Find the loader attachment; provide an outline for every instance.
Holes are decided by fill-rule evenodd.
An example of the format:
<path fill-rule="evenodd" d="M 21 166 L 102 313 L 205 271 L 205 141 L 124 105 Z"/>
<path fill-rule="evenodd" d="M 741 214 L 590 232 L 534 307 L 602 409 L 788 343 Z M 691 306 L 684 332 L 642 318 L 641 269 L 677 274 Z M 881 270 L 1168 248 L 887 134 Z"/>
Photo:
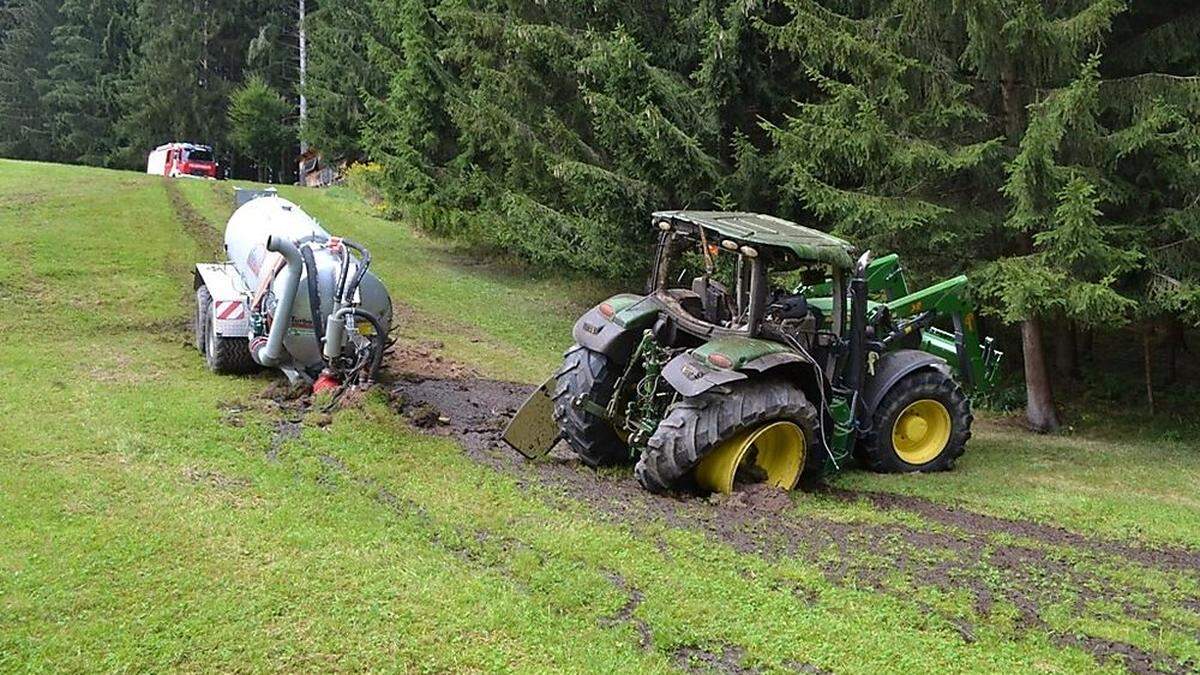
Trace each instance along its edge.
<path fill-rule="evenodd" d="M 553 394 L 556 384 L 556 377 L 552 376 L 530 394 L 506 427 L 502 437 L 505 442 L 529 459 L 535 459 L 546 455 L 559 439 L 561 432 L 553 416 Z"/>

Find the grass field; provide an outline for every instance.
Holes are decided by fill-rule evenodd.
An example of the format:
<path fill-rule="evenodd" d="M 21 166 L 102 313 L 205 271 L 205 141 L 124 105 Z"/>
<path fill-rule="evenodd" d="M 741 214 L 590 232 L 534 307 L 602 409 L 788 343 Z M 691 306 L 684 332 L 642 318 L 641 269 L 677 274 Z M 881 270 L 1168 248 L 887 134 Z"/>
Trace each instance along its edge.
<path fill-rule="evenodd" d="M 1200 444 L 1189 431 L 1135 429 L 1039 438 L 987 415 L 955 473 L 900 477 L 844 472 L 824 492 L 725 500 L 659 498 L 638 491 L 626 471 L 593 472 L 561 458 L 527 464 L 498 449 L 474 445 L 454 424 L 431 435 L 411 426 L 382 391 L 324 421 L 265 395 L 272 377 L 224 378 L 208 374 L 190 343 L 191 264 L 214 257 L 231 200 L 229 183 L 178 181 L 93 169 L 0 161 L 0 373 L 0 649 L 0 670 L 216 670 L 609 671 L 992 672 L 1190 671 L 1200 666 Z M 575 315 L 610 290 L 594 283 L 533 279 L 377 217 L 373 208 L 345 190 L 280 189 L 331 229 L 369 245 L 403 319 L 401 352 L 459 368 L 463 404 L 504 388 L 493 380 L 534 383 L 555 367 Z"/>

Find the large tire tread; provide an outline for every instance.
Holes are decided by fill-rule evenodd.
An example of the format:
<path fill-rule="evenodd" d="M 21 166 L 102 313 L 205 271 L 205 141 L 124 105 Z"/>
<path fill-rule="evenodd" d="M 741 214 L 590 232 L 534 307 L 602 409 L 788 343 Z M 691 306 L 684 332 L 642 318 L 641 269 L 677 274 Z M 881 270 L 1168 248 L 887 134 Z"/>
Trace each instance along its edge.
<path fill-rule="evenodd" d="M 683 399 L 670 408 L 650 440 L 635 468 L 635 476 L 645 489 L 658 493 L 691 487 L 691 472 L 703 457 L 721 443 L 743 430 L 771 421 L 786 420 L 795 422 L 805 431 L 809 440 L 806 456 L 806 469 L 822 455 L 817 450 L 819 443 L 817 410 L 800 389 L 784 380 L 773 377 L 718 386 L 696 396 Z"/>
<path fill-rule="evenodd" d="M 568 445 L 585 464 L 594 468 L 629 463 L 631 459 L 627 444 L 621 439 L 608 421 L 574 405 L 574 400 L 583 394 L 599 405 L 606 405 L 611 396 L 619 374 L 610 359 L 603 354 L 575 345 L 565 353 L 563 365 L 556 375 L 556 388 L 554 394 L 554 417 Z"/>

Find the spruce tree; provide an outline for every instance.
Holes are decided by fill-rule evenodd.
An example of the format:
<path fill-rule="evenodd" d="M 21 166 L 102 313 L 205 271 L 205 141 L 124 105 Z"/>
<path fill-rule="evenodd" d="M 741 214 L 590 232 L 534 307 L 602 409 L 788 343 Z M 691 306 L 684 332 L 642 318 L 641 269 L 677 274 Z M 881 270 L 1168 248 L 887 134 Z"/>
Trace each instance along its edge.
<path fill-rule="evenodd" d="M 229 136 L 231 142 L 238 151 L 256 163 L 259 181 L 272 179 L 272 168 L 292 145 L 293 137 L 292 129 L 287 119 L 292 110 L 291 104 L 261 77 L 256 75 L 251 77 L 234 91 L 230 97 L 228 116 L 230 129 Z M 278 177 L 281 171 L 273 176 Z"/>
<path fill-rule="evenodd" d="M 65 161 L 101 165 L 111 163 L 120 143 L 117 127 L 120 110 L 121 83 L 127 80 L 131 46 L 132 3 L 127 0 L 64 0 L 61 12 L 61 23 L 53 31 L 52 65 L 42 86 L 42 102 L 55 157 Z"/>
<path fill-rule="evenodd" d="M 310 48 L 308 70 L 307 95 L 310 102 L 307 121 L 301 133 L 312 146 L 319 149 L 331 159 L 358 159 L 364 156 L 362 134 L 368 115 L 366 102 L 380 96 L 387 80 L 386 71 L 372 61 L 372 54 L 383 48 L 388 38 L 380 34 L 371 12 L 370 3 L 349 3 L 327 2 L 308 15 Z"/>
<path fill-rule="evenodd" d="M 146 151 L 166 141 L 191 141 L 219 146 L 227 131 L 227 117 L 224 113 L 233 83 L 240 80 L 252 33 L 245 31 L 243 4 L 234 0 L 140 0 L 137 9 L 137 45 L 129 78 L 123 85 L 121 128 L 126 140 L 125 161 L 133 165 L 143 161 Z"/>
<path fill-rule="evenodd" d="M 0 45 L 0 155 L 28 159 L 48 159 L 52 157 L 49 126 L 40 91 L 51 67 L 52 32 L 59 21 L 59 0 L 10 0 L 2 10 L 7 27 Z"/>

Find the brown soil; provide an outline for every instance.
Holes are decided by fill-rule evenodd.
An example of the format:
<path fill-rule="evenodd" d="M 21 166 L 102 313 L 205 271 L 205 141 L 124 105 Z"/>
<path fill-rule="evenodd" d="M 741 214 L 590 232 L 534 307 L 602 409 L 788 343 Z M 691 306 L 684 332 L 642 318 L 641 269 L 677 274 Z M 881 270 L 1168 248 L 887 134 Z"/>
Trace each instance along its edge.
<path fill-rule="evenodd" d="M 1102 661 L 1114 658 L 1134 672 L 1185 671 L 1189 668 L 1164 654 L 1151 654 L 1131 645 L 1078 634 L 1055 634 L 1042 617 L 1050 607 L 1067 605 L 1082 613 L 1092 601 L 1105 601 L 1123 608 L 1127 617 L 1190 633 L 1188 625 L 1173 625 L 1156 611 L 1157 604 L 1179 599 L 1147 598 L 1151 591 L 1131 593 L 1127 583 L 1096 570 L 1128 568 L 1130 564 L 1200 579 L 1200 550 L 1148 548 L 1125 542 L 1110 541 L 1049 525 L 991 516 L 914 497 L 823 488 L 827 494 L 846 500 L 864 498 L 883 511 L 900 510 L 918 515 L 934 527 L 927 529 L 896 523 L 847 523 L 811 517 L 802 520 L 786 516 L 796 497 L 760 485 L 727 497 L 655 496 L 642 490 L 630 474 L 599 473 L 586 468 L 561 443 L 547 458 L 530 463 L 499 440 L 504 426 L 531 390 L 530 386 L 471 377 L 439 378 L 409 374 L 390 385 L 394 408 L 430 433 L 458 440 L 469 457 L 490 467 L 514 474 L 521 485 L 540 485 L 587 503 L 600 517 L 629 524 L 653 520 L 703 532 L 742 551 L 772 557 L 798 557 L 819 566 L 830 581 L 909 598 L 909 587 L 935 588 L 950 593 L 966 589 L 974 596 L 974 612 L 981 618 L 991 616 L 997 600 L 1018 608 L 1017 630 L 1047 632 L 1057 644 L 1080 647 Z M 741 673 L 740 656 L 690 649 L 682 650 L 676 663 L 702 663 L 709 669 Z M 974 626 L 957 616 L 944 616 L 968 642 L 974 640 Z M 613 620 L 630 620 L 641 593 L 629 588 L 630 602 Z M 998 542 L 996 535 L 1033 542 L 1030 546 L 1016 546 Z M 637 626 L 642 644 L 650 642 L 650 626 Z M 796 588 L 799 601 L 811 601 L 811 590 Z M 1200 607 L 1200 598 L 1188 597 L 1184 602 Z"/>
<path fill-rule="evenodd" d="M 433 341 L 429 342 L 399 342 L 391 348 L 386 356 L 383 367 L 396 378 L 419 379 L 431 377 L 445 379 L 461 379 L 479 375 L 475 370 L 446 358 L 441 353 L 443 346 L 442 342 Z"/>
<path fill-rule="evenodd" d="M 726 645 L 721 647 L 719 652 L 704 649 L 697 647 L 682 647 L 676 650 L 674 656 L 675 665 L 684 671 L 690 673 L 718 673 L 753 674 L 763 672 L 755 668 L 747 668 L 742 665 L 744 653 L 739 647 Z"/>

